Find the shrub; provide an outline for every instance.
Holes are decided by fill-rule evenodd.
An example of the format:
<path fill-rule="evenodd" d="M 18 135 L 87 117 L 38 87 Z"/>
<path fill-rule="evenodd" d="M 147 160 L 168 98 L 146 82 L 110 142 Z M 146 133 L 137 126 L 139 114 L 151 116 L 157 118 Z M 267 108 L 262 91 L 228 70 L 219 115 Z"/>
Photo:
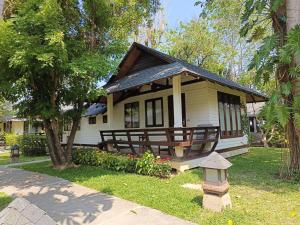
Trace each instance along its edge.
<path fill-rule="evenodd" d="M 20 145 L 20 149 L 25 156 L 40 156 L 45 155 L 47 154 L 46 147 L 46 137 L 43 135 L 29 134 L 25 134 L 21 136 L 19 141 Z"/>
<path fill-rule="evenodd" d="M 13 133 L 6 133 L 4 134 L 5 144 L 8 146 L 19 145 L 19 140 L 21 135 L 20 135 Z"/>
<path fill-rule="evenodd" d="M 131 173 L 135 173 L 144 175 L 155 176 L 163 178 L 168 178 L 171 174 L 171 167 L 168 163 L 164 162 L 160 162 L 156 161 L 154 156 L 150 152 L 146 152 L 141 158 L 135 157 L 131 155 L 126 156 L 117 154 L 110 153 L 102 151 L 98 151 L 93 149 L 79 149 L 73 152 L 73 159 L 74 163 L 84 165 L 96 166 L 105 169 L 109 170 L 126 172 Z"/>

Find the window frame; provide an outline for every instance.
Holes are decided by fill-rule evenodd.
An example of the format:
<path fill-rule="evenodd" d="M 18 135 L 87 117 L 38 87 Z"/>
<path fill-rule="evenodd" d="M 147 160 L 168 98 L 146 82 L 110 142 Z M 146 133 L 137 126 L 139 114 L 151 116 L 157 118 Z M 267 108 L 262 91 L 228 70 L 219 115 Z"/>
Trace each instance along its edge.
<path fill-rule="evenodd" d="M 140 128 L 140 111 L 139 102 L 137 101 L 133 102 L 125 103 L 124 106 L 124 127 L 128 129 L 133 128 Z M 138 111 L 137 116 L 138 114 L 138 126 L 133 126 L 134 122 L 133 121 L 133 116 L 132 111 L 134 103 L 135 104 L 137 104 Z M 130 111 L 131 123 L 130 121 L 131 126 L 128 127 L 126 121 L 126 106 L 129 105 L 130 105 Z"/>
<path fill-rule="evenodd" d="M 88 123 L 89 125 L 93 125 L 97 124 L 97 120 L 96 116 L 89 116 L 88 119 Z"/>
<path fill-rule="evenodd" d="M 103 115 L 102 118 L 102 123 L 104 124 L 108 123 L 108 119 L 107 115 Z"/>
<path fill-rule="evenodd" d="M 164 127 L 164 114 L 163 101 L 163 97 L 159 97 L 157 98 L 149 99 L 145 100 L 145 127 Z M 157 123 L 156 118 L 156 101 L 161 101 L 161 113 L 162 123 L 160 124 Z M 148 124 L 148 120 L 147 113 L 148 111 L 147 106 L 148 102 L 151 102 L 152 104 L 152 112 L 153 124 L 151 125 Z"/>
<path fill-rule="evenodd" d="M 242 127 L 241 106 L 241 101 L 240 96 L 230 94 L 218 91 L 217 94 L 218 106 L 218 110 L 220 129 L 220 138 L 223 139 L 229 138 L 242 137 L 243 136 Z M 224 118 L 224 130 L 222 130 L 221 120 L 221 116 L 225 117 Z M 228 107 L 229 119 L 229 123 L 231 124 L 227 124 L 228 120 L 227 119 L 227 112 L 226 108 Z M 221 105 L 222 103 L 223 115 L 221 115 L 220 103 Z M 233 119 L 235 122 L 235 129 L 233 129 Z M 238 110 L 239 112 L 240 119 L 238 119 Z M 229 125 L 230 126 L 230 130 L 228 130 Z"/>

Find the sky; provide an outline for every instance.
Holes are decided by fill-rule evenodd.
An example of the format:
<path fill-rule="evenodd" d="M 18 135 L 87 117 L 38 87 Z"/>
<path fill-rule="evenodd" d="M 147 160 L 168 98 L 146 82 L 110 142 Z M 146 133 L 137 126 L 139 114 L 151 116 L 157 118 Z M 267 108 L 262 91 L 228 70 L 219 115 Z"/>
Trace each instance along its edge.
<path fill-rule="evenodd" d="M 200 6 L 194 6 L 196 0 L 161 0 L 162 5 L 164 9 L 165 17 L 169 28 L 175 28 L 179 26 L 179 22 L 181 21 L 183 22 L 187 22 L 194 18 L 198 18 L 200 11 Z"/>

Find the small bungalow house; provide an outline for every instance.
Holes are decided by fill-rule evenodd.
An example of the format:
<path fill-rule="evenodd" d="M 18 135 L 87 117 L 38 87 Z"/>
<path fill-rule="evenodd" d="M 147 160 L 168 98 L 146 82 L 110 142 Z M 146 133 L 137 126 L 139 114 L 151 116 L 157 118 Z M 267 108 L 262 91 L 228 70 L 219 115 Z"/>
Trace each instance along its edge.
<path fill-rule="evenodd" d="M 25 118 L 20 118 L 12 116 L 4 118 L 1 122 L 0 120 L 0 134 L 3 133 L 12 133 L 20 135 L 28 133 L 38 133 L 42 132 L 43 128 L 43 126 L 42 121 L 37 120 L 35 121 L 30 121 L 29 119 Z"/>
<path fill-rule="evenodd" d="M 195 159 L 205 152 L 214 150 L 223 153 L 226 157 L 247 152 L 248 140 L 243 131 L 243 121 L 246 116 L 246 103 L 265 101 L 266 97 L 258 92 L 221 77 L 208 71 L 193 65 L 137 43 L 134 42 L 120 64 L 116 75 L 112 76 L 105 86 L 108 93 L 107 97 L 101 97 L 98 103 L 91 106 L 88 111 L 82 118 L 80 128 L 75 137 L 75 144 L 100 145 L 108 150 L 127 151 L 137 154 L 145 149 L 149 149 L 158 155 L 170 155 L 177 159 Z M 68 131 L 64 130 L 63 142 L 67 141 Z"/>

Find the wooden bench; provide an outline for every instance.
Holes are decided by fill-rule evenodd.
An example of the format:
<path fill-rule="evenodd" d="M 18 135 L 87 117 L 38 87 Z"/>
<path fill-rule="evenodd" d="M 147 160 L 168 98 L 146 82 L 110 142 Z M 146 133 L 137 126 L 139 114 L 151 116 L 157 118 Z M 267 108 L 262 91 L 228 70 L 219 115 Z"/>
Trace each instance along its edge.
<path fill-rule="evenodd" d="M 199 151 L 203 151 L 208 143 L 214 143 L 209 151 L 214 151 L 215 148 L 218 142 L 220 130 L 218 126 L 207 126 L 203 127 L 198 127 L 169 128 L 132 129 L 120 130 L 108 130 L 100 131 L 101 141 L 100 145 L 103 146 L 104 150 L 108 150 L 109 146 L 113 147 L 120 153 L 122 148 L 129 148 L 133 154 L 137 154 L 134 146 L 139 146 L 137 147 L 148 149 L 155 155 L 152 146 L 157 146 L 160 154 L 161 148 L 163 146 L 167 147 L 168 152 L 171 153 L 173 148 L 177 146 L 183 146 L 186 150 L 186 156 L 191 152 L 192 146 L 196 145 L 200 145 Z"/>

